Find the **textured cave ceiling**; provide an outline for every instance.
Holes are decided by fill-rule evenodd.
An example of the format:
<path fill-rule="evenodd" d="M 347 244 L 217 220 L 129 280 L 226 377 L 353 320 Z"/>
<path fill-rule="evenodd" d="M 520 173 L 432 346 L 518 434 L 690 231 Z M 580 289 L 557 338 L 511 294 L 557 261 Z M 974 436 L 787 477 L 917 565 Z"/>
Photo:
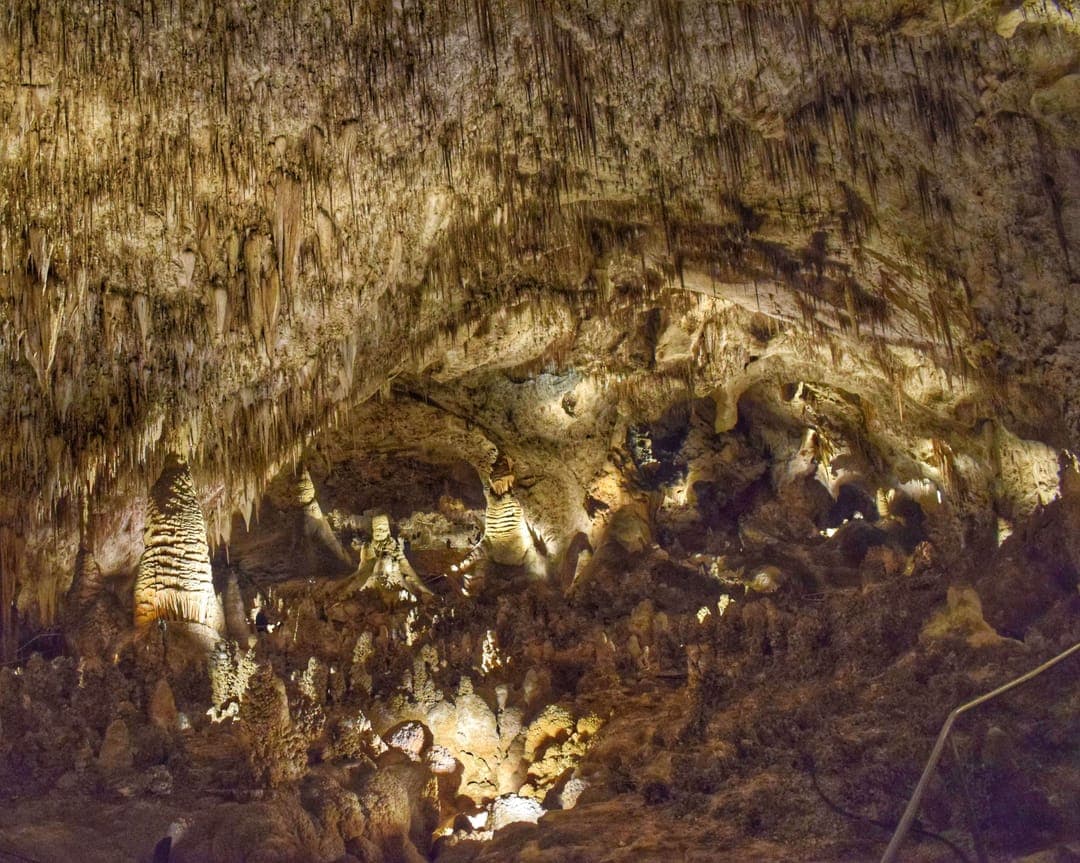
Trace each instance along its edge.
<path fill-rule="evenodd" d="M 920 437 L 957 435 L 957 404 L 972 418 L 1000 418 L 1019 434 L 1066 445 L 1080 424 L 1074 403 L 1077 325 L 1072 303 L 1077 250 L 1077 24 L 1068 3 L 881 3 L 323 4 L 229 3 L 10 4 L 3 18 L 0 338 L 5 374 L 0 382 L 0 517 L 18 535 L 60 518 L 69 525 L 79 491 L 145 488 L 169 447 L 190 451 L 209 474 L 226 477 L 221 509 L 243 508 L 294 446 L 402 375 L 462 375 L 542 359 L 606 380 L 678 373 L 731 410 L 747 379 L 803 377 L 843 384 L 873 404 L 886 424 L 918 423 Z M 672 325 L 670 360 L 612 348 L 626 332 L 646 330 L 651 309 Z"/>
<path fill-rule="evenodd" d="M 750 387 L 813 380 L 863 411 L 863 432 L 905 481 L 920 474 L 920 445 L 962 453 L 989 419 L 1007 434 L 1067 447 L 1080 429 L 1075 389 L 1079 327 L 1072 301 L 1079 241 L 1077 18 L 1067 2 L 500 3 L 19 3 L 2 17 L 0 189 L 0 520 L 7 549 L 34 542 L 43 526 L 74 527 L 81 495 L 112 511 L 146 490 L 170 449 L 191 456 L 214 495 L 206 504 L 221 535 L 233 512 L 249 513 L 268 479 L 323 429 L 348 424 L 352 408 L 396 385 L 477 411 L 484 400 L 461 395 L 499 386 L 507 372 L 571 371 L 619 393 L 630 420 L 662 411 L 673 387 L 716 400 L 719 431 L 733 426 L 740 395 Z M 21 556 L 6 552 L 8 598 Z M 529 430 L 502 428 L 501 446 Z"/>
<path fill-rule="evenodd" d="M 1069 3 L 905 2 L 520 4 L 10 3 L 3 17 L 0 237 L 0 519 L 7 549 L 35 539 L 43 526 L 74 526 L 80 496 L 117 503 L 145 493 L 169 449 L 189 454 L 216 494 L 207 504 L 222 534 L 233 512 L 250 512 L 267 480 L 321 430 L 349 422 L 350 409 L 401 381 L 416 396 L 441 387 L 451 401 L 504 380 L 506 371 L 568 371 L 620 388 L 624 413 L 662 411 L 667 386 L 716 400 L 719 430 L 732 427 L 741 393 L 764 382 L 815 381 L 861 409 L 865 433 L 906 481 L 920 473 L 920 445 L 962 453 L 989 419 L 1007 434 L 1064 448 L 1077 439 L 1077 319 L 1071 299 L 1078 251 L 1077 22 Z M 5 553 L 7 596 L 22 555 Z"/>

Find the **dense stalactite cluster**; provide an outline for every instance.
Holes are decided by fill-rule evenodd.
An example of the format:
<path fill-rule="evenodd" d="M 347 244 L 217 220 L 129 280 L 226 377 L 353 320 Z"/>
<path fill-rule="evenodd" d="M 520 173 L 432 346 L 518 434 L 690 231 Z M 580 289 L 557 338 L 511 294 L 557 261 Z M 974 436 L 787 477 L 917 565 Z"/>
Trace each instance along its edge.
<path fill-rule="evenodd" d="M 15 134 L 4 152 L 2 305 L 9 379 L 3 461 L 7 493 L 31 495 L 35 510 L 10 516 L 19 531 L 73 511 L 78 489 L 127 478 L 136 463 L 161 467 L 163 431 L 184 427 L 193 456 L 226 475 L 226 508 L 249 507 L 291 441 L 332 420 L 340 406 L 371 392 L 353 384 L 395 374 L 413 334 L 448 328 L 532 289 L 597 292 L 587 305 L 602 309 L 615 285 L 641 292 L 657 281 L 722 295 L 819 329 L 940 347 L 940 359 L 976 376 L 989 370 L 966 336 L 987 334 L 1025 364 L 1036 355 L 1004 331 L 1015 324 L 1005 293 L 1036 309 L 1071 271 L 1070 161 L 1052 108 L 1035 111 L 1024 101 L 1057 84 L 1028 72 L 1070 57 L 1072 30 L 1035 4 L 1008 40 L 985 37 L 995 22 L 990 5 L 900 4 L 890 12 L 788 3 L 658 4 L 662 38 L 652 51 L 653 12 L 631 5 L 593 15 L 575 7 L 504 2 L 466 9 L 330 4 L 323 14 L 273 2 L 245 11 L 159 3 L 101 11 L 50 4 L 16 4 L 4 19 L 6 115 Z M 1017 220 L 1035 216 L 1047 230 L 1015 240 Z M 418 289 L 438 297 L 435 308 L 413 296 Z M 1017 283 L 1045 283 L 1022 297 Z M 265 66 L 266 56 L 299 59 Z"/>

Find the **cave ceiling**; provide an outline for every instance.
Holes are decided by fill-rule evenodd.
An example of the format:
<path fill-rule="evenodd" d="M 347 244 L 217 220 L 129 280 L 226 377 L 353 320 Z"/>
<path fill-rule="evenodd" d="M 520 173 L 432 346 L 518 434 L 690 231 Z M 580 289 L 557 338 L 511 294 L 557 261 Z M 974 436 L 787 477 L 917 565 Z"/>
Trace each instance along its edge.
<path fill-rule="evenodd" d="M 0 510 L 7 582 L 26 565 L 10 550 L 77 521 L 80 498 L 94 498 L 110 531 L 126 524 L 172 450 L 191 458 L 214 533 L 227 539 L 234 512 L 249 515 L 268 480 L 310 446 L 429 452 L 458 448 L 475 464 L 516 443 L 529 471 L 572 472 L 583 495 L 611 436 L 631 422 L 657 419 L 675 400 L 712 399 L 717 432 L 732 428 L 746 392 L 780 412 L 790 388 L 812 383 L 818 419 L 864 440 L 881 467 L 907 482 L 943 452 L 990 459 L 987 437 L 1069 448 L 1080 430 L 1076 385 L 1080 323 L 1072 299 L 1080 250 L 1080 36 L 1072 3 L 973 0 L 850 2 L 352 2 L 15 2 L 0 16 Z M 443 445 L 409 424 L 447 435 Z"/>

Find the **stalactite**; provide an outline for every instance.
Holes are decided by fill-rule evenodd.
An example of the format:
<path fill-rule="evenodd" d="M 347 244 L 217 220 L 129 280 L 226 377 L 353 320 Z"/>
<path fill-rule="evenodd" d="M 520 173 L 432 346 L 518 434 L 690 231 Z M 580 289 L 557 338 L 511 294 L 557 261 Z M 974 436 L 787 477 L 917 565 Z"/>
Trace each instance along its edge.
<path fill-rule="evenodd" d="M 77 487 L 115 490 L 160 465 L 163 434 L 189 415 L 192 460 L 227 477 L 220 510 L 252 516 L 269 467 L 375 387 L 402 362 L 421 363 L 496 309 L 559 294 L 570 308 L 608 316 L 620 291 L 647 298 L 662 281 L 650 247 L 663 229 L 674 274 L 690 284 L 696 267 L 719 281 L 794 292 L 808 327 L 832 326 L 839 315 L 857 335 L 892 325 L 885 312 L 921 323 L 926 338 L 961 356 L 967 324 L 949 287 L 911 301 L 915 284 L 935 284 L 945 269 L 944 240 L 924 259 L 920 236 L 896 237 L 908 196 L 928 235 L 962 233 L 963 171 L 981 172 L 980 154 L 1009 141 L 996 185 L 1027 183 L 1030 146 L 1019 124 L 990 113 L 973 123 L 975 70 L 989 64 L 1011 81 L 1026 63 L 1005 39 L 979 40 L 976 22 L 921 20 L 913 27 L 803 2 L 651 5 L 584 15 L 531 2 L 360 6 L 309 16 L 300 9 L 261 23 L 212 14 L 205 49 L 189 72 L 172 46 L 202 12 L 154 3 L 146 21 L 131 10 L 32 3 L 3 26 L 39 28 L 33 43 L 4 39 L 24 76 L 10 92 L 12 135 L 0 165 L 0 351 L 12 372 L 3 392 L 12 408 L 0 422 L 3 496 L 24 501 L 39 525 L 63 514 Z M 262 36 L 321 62 L 297 68 L 287 94 L 272 74 L 253 74 L 248 61 Z M 1048 138 L 1040 186 L 1068 267 L 1067 185 Z M 823 226 L 844 238 L 846 250 L 819 271 L 800 261 L 800 238 Z M 416 226 L 432 188 L 452 182 L 444 228 L 428 236 Z M 864 245 L 919 272 L 901 280 L 856 259 Z M 609 265 L 627 254 L 642 260 L 638 282 L 616 283 Z M 474 117 L 455 88 L 476 87 L 493 106 L 490 116 Z M 626 199 L 628 216 L 587 221 L 604 204 Z M 679 222 L 702 225 L 732 217 L 713 237 L 693 237 Z M 777 44 L 788 48 L 801 81 L 769 56 Z M 304 116 L 281 123 L 284 100 L 306 101 Z M 792 98 L 771 118 L 763 106 L 781 90 Z M 64 69 L 63 75 L 42 85 L 42 59 Z M 245 355 L 244 328 L 270 363 Z M 726 196 L 755 212 L 756 223 L 721 202 Z M 458 50 L 471 39 L 483 46 L 473 59 Z M 221 515 L 214 535 L 227 535 L 232 518 Z M 419 293 L 441 298 L 418 311 Z M 559 347 L 542 362 L 563 362 Z"/>
<path fill-rule="evenodd" d="M 281 295 L 280 271 L 273 264 L 273 246 L 269 237 L 257 232 L 249 235 L 244 244 L 244 268 L 246 275 L 246 285 L 248 324 L 252 337 L 268 356 L 273 352 Z"/>
<path fill-rule="evenodd" d="M 302 229 L 304 196 L 302 187 L 292 176 L 281 174 L 275 178 L 272 184 L 273 193 L 272 218 L 271 225 L 278 270 L 286 311 L 290 309 L 296 287 Z"/>

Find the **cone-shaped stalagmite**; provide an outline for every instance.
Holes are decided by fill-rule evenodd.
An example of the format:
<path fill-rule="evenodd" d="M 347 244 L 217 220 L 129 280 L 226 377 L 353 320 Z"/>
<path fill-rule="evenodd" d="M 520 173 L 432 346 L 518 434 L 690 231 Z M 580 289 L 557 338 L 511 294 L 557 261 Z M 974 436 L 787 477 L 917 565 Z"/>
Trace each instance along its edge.
<path fill-rule="evenodd" d="M 70 610 L 88 606 L 101 590 L 102 572 L 94 556 L 90 541 L 88 524 L 89 520 L 88 505 L 84 499 L 81 504 L 79 546 L 76 556 L 74 577 L 67 595 L 67 604 Z"/>
<path fill-rule="evenodd" d="M 223 596 L 223 608 L 227 636 L 242 645 L 246 645 L 251 632 L 248 622 L 243 596 L 235 573 L 230 573 Z"/>
<path fill-rule="evenodd" d="M 322 511 L 317 499 L 314 485 L 307 469 L 303 468 L 296 482 L 297 501 L 302 509 L 303 529 L 303 537 L 309 562 L 312 567 L 328 574 L 349 572 L 354 564 L 341 545 Z"/>
<path fill-rule="evenodd" d="M 66 642 L 71 652 L 92 666 L 108 660 L 127 628 L 126 616 L 117 597 L 108 591 L 103 582 L 103 574 L 91 547 L 88 523 L 88 507 L 84 499 L 82 506 L 79 548 L 76 556 L 74 577 L 65 602 L 62 624 Z"/>
<path fill-rule="evenodd" d="M 135 625 L 137 630 L 144 630 L 157 620 L 174 620 L 205 625 L 217 633 L 222 630 L 222 613 L 213 586 L 205 523 L 188 465 L 177 456 L 170 454 L 161 475 L 150 491 L 145 530 L 145 544 L 135 585 Z"/>

